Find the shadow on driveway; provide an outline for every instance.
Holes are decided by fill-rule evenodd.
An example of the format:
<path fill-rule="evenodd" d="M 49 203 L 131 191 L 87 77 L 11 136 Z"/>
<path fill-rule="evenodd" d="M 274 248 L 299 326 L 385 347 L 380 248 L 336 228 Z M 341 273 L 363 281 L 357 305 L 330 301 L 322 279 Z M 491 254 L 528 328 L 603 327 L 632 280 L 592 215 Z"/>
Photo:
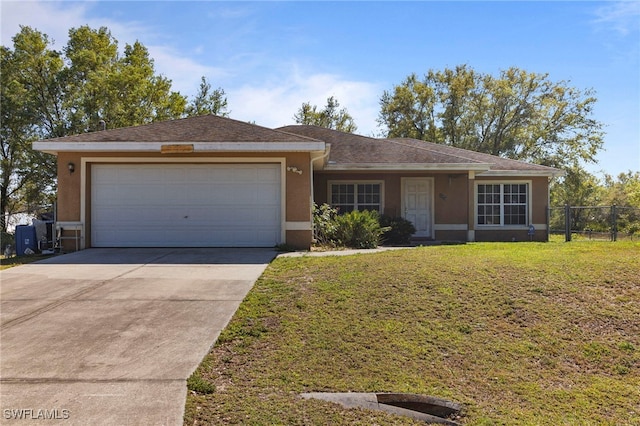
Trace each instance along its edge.
<path fill-rule="evenodd" d="M 38 262 L 40 264 L 49 264 L 88 265 L 92 264 L 101 265 L 130 265 L 143 264 L 172 265 L 244 264 L 268 264 L 277 254 L 274 248 L 92 248 L 68 254 L 54 256 Z"/>

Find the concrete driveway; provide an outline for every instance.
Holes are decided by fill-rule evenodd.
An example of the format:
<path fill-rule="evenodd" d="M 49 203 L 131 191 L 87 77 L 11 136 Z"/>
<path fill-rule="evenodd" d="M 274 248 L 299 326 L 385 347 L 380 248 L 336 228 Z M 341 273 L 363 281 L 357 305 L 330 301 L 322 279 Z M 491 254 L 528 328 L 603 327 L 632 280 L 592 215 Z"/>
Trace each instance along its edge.
<path fill-rule="evenodd" d="M 187 379 L 204 357 L 256 280 L 277 253 L 271 249 L 89 249 L 1 271 L 0 350 L 0 422 L 10 424 L 45 423 L 122 425 L 133 424 L 182 424 Z"/>

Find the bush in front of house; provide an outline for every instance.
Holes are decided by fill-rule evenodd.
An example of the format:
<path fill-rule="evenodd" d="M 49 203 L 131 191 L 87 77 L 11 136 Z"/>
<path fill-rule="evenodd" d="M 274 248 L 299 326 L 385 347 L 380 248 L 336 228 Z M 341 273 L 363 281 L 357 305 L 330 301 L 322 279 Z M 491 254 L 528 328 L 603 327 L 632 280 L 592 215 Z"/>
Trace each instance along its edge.
<path fill-rule="evenodd" d="M 338 216 L 338 210 L 325 203 L 319 206 L 314 203 L 312 213 L 313 211 L 314 239 L 316 245 L 323 246 L 335 246 L 337 242 L 333 241 L 336 229 L 335 218 Z"/>
<path fill-rule="evenodd" d="M 339 245 L 352 248 L 361 248 L 366 249 L 375 248 L 380 244 L 382 235 L 384 231 L 379 222 L 379 214 L 374 211 L 359 211 L 355 210 L 335 217 L 335 223 L 336 227 L 334 237 L 334 241 Z"/>
<path fill-rule="evenodd" d="M 387 229 L 382 236 L 382 240 L 385 244 L 400 245 L 409 244 L 411 237 L 416 231 L 416 230 L 412 222 L 401 217 L 381 216 L 379 221 L 381 226 L 385 229 Z"/>
<path fill-rule="evenodd" d="M 373 211 L 355 211 L 339 214 L 338 210 L 327 204 L 313 206 L 314 237 L 317 245 L 322 246 L 337 247 L 360 248 L 374 248 L 378 246 L 381 240 L 381 236 L 385 230 L 380 226 L 378 213 Z"/>
<path fill-rule="evenodd" d="M 320 246 L 330 247 L 373 248 L 377 247 L 381 240 L 382 234 L 386 229 L 381 227 L 380 225 L 378 212 L 370 211 L 355 211 L 339 214 L 338 210 L 327 204 L 313 205 L 313 233 L 316 244 Z"/>
<path fill-rule="evenodd" d="M 317 245 L 328 247 L 375 248 L 382 242 L 389 244 L 408 244 L 411 236 L 416 231 L 412 223 L 400 217 L 381 216 L 375 211 L 353 211 L 342 214 L 336 209 L 327 204 L 313 206 L 314 238 Z"/>

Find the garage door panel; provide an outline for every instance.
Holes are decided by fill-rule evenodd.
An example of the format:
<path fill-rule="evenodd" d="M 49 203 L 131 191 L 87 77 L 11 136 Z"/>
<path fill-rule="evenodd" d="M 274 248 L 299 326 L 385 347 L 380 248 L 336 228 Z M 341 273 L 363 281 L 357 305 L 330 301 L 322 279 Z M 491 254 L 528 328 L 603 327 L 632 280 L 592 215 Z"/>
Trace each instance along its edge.
<path fill-rule="evenodd" d="M 94 181 L 93 183 L 94 187 L 98 182 L 104 186 L 116 183 L 120 183 L 118 179 L 119 175 L 118 174 L 114 174 L 107 170 L 103 168 L 97 167 L 91 167 L 91 173 Z"/>
<path fill-rule="evenodd" d="M 146 175 L 141 174 L 140 170 L 134 169 L 136 168 L 120 168 L 117 174 L 107 181 L 108 183 L 115 182 L 123 184 L 136 182 L 144 179 Z M 108 169 L 105 173 L 109 173 Z"/>
<path fill-rule="evenodd" d="M 170 168 L 168 169 L 163 169 L 162 172 L 164 176 L 163 176 L 168 182 L 172 182 L 176 183 L 185 182 L 186 180 L 186 174 L 184 169 L 176 169 Z"/>
<path fill-rule="evenodd" d="M 258 169 L 257 172 L 259 181 L 268 182 L 278 182 L 280 178 L 280 170 L 276 169 Z"/>
<path fill-rule="evenodd" d="M 257 195 L 256 202 L 261 205 L 274 205 L 279 198 L 279 191 L 271 186 L 267 185 L 261 185 Z"/>
<path fill-rule="evenodd" d="M 249 244 L 254 237 L 250 232 L 245 231 L 241 230 L 237 230 L 235 233 L 234 237 L 238 242 L 240 244 L 244 245 Z"/>
<path fill-rule="evenodd" d="M 118 165 L 93 165 L 92 170 L 92 245 L 98 247 L 144 247 L 163 246 L 167 247 L 230 246 L 272 246 L 280 242 L 281 211 L 280 194 L 280 164 L 222 165 L 218 164 L 188 165 L 158 165 L 122 164 Z"/>
<path fill-rule="evenodd" d="M 258 175 L 257 169 L 249 165 L 243 166 L 235 168 L 232 173 L 233 179 L 237 181 L 256 182 Z"/>
<path fill-rule="evenodd" d="M 226 197 L 229 203 L 234 205 L 238 204 L 248 206 L 256 205 L 257 201 L 257 191 L 254 187 L 250 190 L 244 191 L 242 189 L 244 185 L 237 183 L 235 183 L 229 186 L 232 192 L 228 197 Z"/>
<path fill-rule="evenodd" d="M 114 186 L 106 186 L 103 185 L 99 186 L 94 186 L 93 191 L 94 197 L 100 199 L 103 203 L 108 204 L 112 203 L 118 200 L 118 189 Z"/>

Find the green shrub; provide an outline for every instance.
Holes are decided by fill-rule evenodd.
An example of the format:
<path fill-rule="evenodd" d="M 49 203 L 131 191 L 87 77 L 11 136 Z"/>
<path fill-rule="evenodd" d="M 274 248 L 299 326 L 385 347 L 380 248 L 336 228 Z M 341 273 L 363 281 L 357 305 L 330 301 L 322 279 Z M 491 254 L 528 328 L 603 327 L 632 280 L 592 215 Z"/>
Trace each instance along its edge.
<path fill-rule="evenodd" d="M 382 228 L 389 228 L 384 233 L 382 237 L 382 241 L 387 244 L 406 244 L 410 243 L 411 236 L 416 232 L 416 230 L 412 222 L 400 217 L 381 216 L 379 221 Z"/>
<path fill-rule="evenodd" d="M 380 243 L 382 235 L 385 229 L 380 226 L 378 213 L 374 211 L 359 211 L 355 210 L 344 214 L 336 216 L 334 220 L 336 226 L 333 241 L 339 245 L 352 248 L 376 248 Z"/>
<path fill-rule="evenodd" d="M 335 246 L 336 242 L 332 240 L 335 236 L 336 226 L 335 219 L 338 214 L 337 209 L 332 208 L 331 206 L 325 203 L 320 206 L 314 203 L 313 207 L 313 211 L 314 239 L 317 244 L 323 246 Z"/>
<path fill-rule="evenodd" d="M 389 244 L 404 244 L 408 242 L 415 229 L 410 222 L 402 218 L 393 218 L 381 216 L 375 211 L 354 211 L 343 214 L 338 214 L 338 210 L 327 204 L 323 204 L 319 206 L 314 204 L 313 209 L 314 237 L 316 244 L 323 246 L 358 248 L 375 248 L 383 241 Z"/>

